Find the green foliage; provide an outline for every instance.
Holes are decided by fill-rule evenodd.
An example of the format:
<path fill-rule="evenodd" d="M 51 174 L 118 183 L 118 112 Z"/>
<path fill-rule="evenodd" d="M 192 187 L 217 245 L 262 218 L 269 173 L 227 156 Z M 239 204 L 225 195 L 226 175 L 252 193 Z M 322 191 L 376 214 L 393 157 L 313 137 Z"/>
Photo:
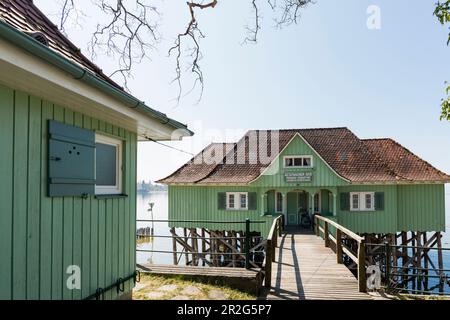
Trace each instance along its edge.
<path fill-rule="evenodd" d="M 441 108 L 442 108 L 441 112 L 441 116 L 440 119 L 442 120 L 446 120 L 450 121 L 450 87 L 449 85 L 446 89 L 446 93 L 447 97 L 444 99 L 442 99 Z"/>
<path fill-rule="evenodd" d="M 435 9 L 434 14 L 438 19 L 441 24 L 444 25 L 450 22 L 450 0 L 447 0 L 443 2 L 438 2 Z M 450 90 L 450 86 L 447 86 L 446 91 L 447 98 L 442 99 L 441 108 L 441 115 L 440 120 L 446 120 L 450 121 L 450 95 L 449 97 Z M 449 34 L 447 44 L 448 46 L 450 43 L 450 32 Z"/>
<path fill-rule="evenodd" d="M 443 25 L 449 22 L 450 22 L 450 0 L 448 0 L 444 2 L 443 3 L 439 2 L 436 4 L 436 8 L 434 12 L 434 15 L 438 18 L 439 22 Z M 447 45 L 450 43 L 450 33 L 449 35 Z"/>

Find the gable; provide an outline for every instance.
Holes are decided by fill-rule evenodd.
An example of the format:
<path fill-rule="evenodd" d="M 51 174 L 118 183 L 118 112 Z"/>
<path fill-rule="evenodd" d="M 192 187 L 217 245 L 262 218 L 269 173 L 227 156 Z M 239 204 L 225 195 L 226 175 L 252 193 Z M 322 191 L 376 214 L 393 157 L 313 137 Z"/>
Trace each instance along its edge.
<path fill-rule="evenodd" d="M 349 184 L 346 180 L 338 175 L 321 157 L 303 138 L 300 134 L 296 134 L 287 145 L 274 160 L 270 166 L 255 180 L 251 184 L 255 186 L 285 187 L 302 186 L 306 187 L 327 186 L 336 186 Z M 285 168 L 284 164 L 285 158 L 292 156 L 312 156 L 313 168 Z M 292 181 L 296 180 L 298 182 L 288 182 L 288 180 Z"/>

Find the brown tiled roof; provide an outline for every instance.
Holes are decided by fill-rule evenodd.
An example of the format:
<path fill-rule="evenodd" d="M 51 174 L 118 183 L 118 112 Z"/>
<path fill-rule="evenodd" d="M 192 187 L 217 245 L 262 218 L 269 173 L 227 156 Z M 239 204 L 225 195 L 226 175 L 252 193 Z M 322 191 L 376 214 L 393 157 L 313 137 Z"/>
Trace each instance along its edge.
<path fill-rule="evenodd" d="M 387 138 L 385 139 L 374 139 L 362 140 L 372 152 L 386 163 L 388 167 L 392 169 L 395 172 L 403 179 L 414 181 L 434 181 L 449 180 L 449 176 L 435 168 L 430 164 L 419 157 L 392 139 Z"/>
<path fill-rule="evenodd" d="M 208 176 L 216 167 L 218 163 L 223 162 L 226 155 L 234 148 L 235 144 L 233 143 L 213 143 L 208 146 L 183 166 L 170 176 L 164 179 L 164 183 L 196 183 Z"/>
<path fill-rule="evenodd" d="M 93 73 L 93 74 L 119 89 L 123 90 L 123 88 L 112 80 L 102 72 L 103 71 L 81 53 L 80 49 L 67 39 L 51 21 L 34 5 L 32 0 L 0 0 L 0 19 L 17 29 L 25 33 L 32 33 L 39 32 L 46 36 L 49 43 L 49 47 L 54 51 L 70 61 L 74 62 Z"/>
<path fill-rule="evenodd" d="M 272 131 L 250 131 L 235 145 L 227 145 L 227 148 L 231 148 L 222 162 L 215 165 L 211 164 L 201 164 L 202 153 L 209 152 L 210 148 L 215 148 L 226 145 L 220 144 L 211 145 L 196 156 L 196 164 L 192 160 L 168 177 L 158 182 L 168 184 L 185 183 L 208 184 L 247 184 L 258 178 L 261 174 L 298 133 L 342 179 L 355 183 L 372 182 L 387 183 L 391 182 L 434 181 L 449 182 L 450 177 L 433 167 L 390 139 L 376 140 L 361 140 L 346 128 L 324 128 L 322 129 L 301 129 L 279 130 L 279 146 L 276 152 L 270 155 Z M 267 145 L 268 160 L 264 164 L 259 161 L 251 161 L 259 158 L 261 133 L 267 132 L 268 141 Z M 258 143 L 254 144 L 249 143 L 251 136 L 256 136 Z M 239 154 L 244 154 L 245 159 L 238 159 Z M 237 151 L 245 149 L 244 153 Z"/>

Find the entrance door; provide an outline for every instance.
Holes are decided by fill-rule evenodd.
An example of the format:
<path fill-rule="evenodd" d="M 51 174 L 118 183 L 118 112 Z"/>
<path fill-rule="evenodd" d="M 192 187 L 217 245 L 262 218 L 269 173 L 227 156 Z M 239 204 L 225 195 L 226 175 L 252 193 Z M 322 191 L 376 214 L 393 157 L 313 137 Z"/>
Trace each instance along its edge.
<path fill-rule="evenodd" d="M 298 198 L 297 199 L 298 193 L 294 192 L 292 192 L 287 194 L 287 224 L 291 226 L 298 226 L 299 224 L 299 217 L 297 208 Z"/>
<path fill-rule="evenodd" d="M 308 212 L 308 201 L 309 197 L 307 192 L 292 192 L 287 194 L 287 225 L 296 226 L 300 225 L 300 217 L 302 213 Z"/>

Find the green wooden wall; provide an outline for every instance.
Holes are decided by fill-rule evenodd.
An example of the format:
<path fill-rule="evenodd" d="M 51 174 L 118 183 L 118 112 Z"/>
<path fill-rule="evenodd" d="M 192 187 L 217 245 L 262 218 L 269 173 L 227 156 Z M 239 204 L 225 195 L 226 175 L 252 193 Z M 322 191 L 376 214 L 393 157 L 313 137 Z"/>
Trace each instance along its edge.
<path fill-rule="evenodd" d="M 374 233 L 392 233 L 396 231 L 397 225 L 397 185 L 387 185 L 385 186 L 356 186 L 340 187 L 338 190 L 339 193 L 344 192 L 361 192 L 365 191 L 370 192 L 385 192 L 385 210 L 381 211 L 341 211 L 340 196 L 337 197 L 338 221 L 344 226 L 355 232 Z"/>
<path fill-rule="evenodd" d="M 245 231 L 245 224 L 239 223 L 235 224 L 231 223 L 218 223 L 221 222 L 244 222 L 247 218 L 253 221 L 265 221 L 265 223 L 251 225 L 251 230 L 267 235 L 270 229 L 273 220 L 273 216 L 265 216 L 261 214 L 262 201 L 260 199 L 260 193 L 258 193 L 258 201 L 257 210 L 251 210 L 243 211 L 235 210 L 231 211 L 218 209 L 218 193 L 225 192 L 258 192 L 257 188 L 241 187 L 218 187 L 190 186 L 169 186 L 169 216 L 170 220 L 181 221 L 189 220 L 204 221 L 212 221 L 215 223 L 172 223 L 171 226 L 176 227 L 190 227 L 203 228 L 220 231 L 226 230 Z"/>
<path fill-rule="evenodd" d="M 397 229 L 400 231 L 416 230 L 423 231 L 426 227 L 425 231 L 445 231 L 445 188 L 443 184 L 437 185 L 406 185 L 398 186 L 398 222 Z"/>
<path fill-rule="evenodd" d="M 295 136 L 291 143 L 286 147 L 269 167 L 267 171 L 251 184 L 252 186 L 269 188 L 276 187 L 293 187 L 297 186 L 308 187 L 332 187 L 336 186 L 347 185 L 348 183 L 335 174 L 327 165 L 299 136 Z M 290 155 L 294 156 L 305 155 L 309 155 L 313 156 L 313 169 L 284 169 L 284 157 Z M 311 182 L 306 182 L 301 184 L 291 183 L 286 183 L 284 174 L 287 172 L 313 172 L 313 178 Z"/>
<path fill-rule="evenodd" d="M 381 211 L 369 212 L 358 212 L 344 211 L 340 210 L 340 197 L 338 197 L 338 219 L 339 223 L 355 232 L 364 233 L 393 233 L 403 231 L 445 231 L 445 195 L 444 184 L 434 184 L 430 185 L 422 184 L 417 184 L 413 185 L 357 186 L 338 187 L 338 192 L 358 192 L 362 191 L 373 192 L 385 192 L 385 209 Z"/>
<path fill-rule="evenodd" d="M 135 268 L 136 192 L 136 169 L 137 139 L 136 134 L 115 126 L 29 95 L 0 85 L 0 169 L 0 299 L 81 299 L 95 292 L 98 287 L 106 287 L 116 282 L 119 277 L 125 277 L 133 273 Z M 92 197 L 85 199 L 71 197 L 57 198 L 47 198 L 47 119 L 52 119 L 80 127 L 106 133 L 124 140 L 124 193 L 128 194 L 128 198 L 118 199 L 99 199 Z M 79 265 L 82 272 L 82 290 L 68 290 L 66 286 L 67 275 L 66 270 L 69 265 Z M 117 297 L 116 289 L 106 293 L 106 298 L 111 299 Z M 131 290 L 132 280 L 126 283 L 126 292 Z"/>

